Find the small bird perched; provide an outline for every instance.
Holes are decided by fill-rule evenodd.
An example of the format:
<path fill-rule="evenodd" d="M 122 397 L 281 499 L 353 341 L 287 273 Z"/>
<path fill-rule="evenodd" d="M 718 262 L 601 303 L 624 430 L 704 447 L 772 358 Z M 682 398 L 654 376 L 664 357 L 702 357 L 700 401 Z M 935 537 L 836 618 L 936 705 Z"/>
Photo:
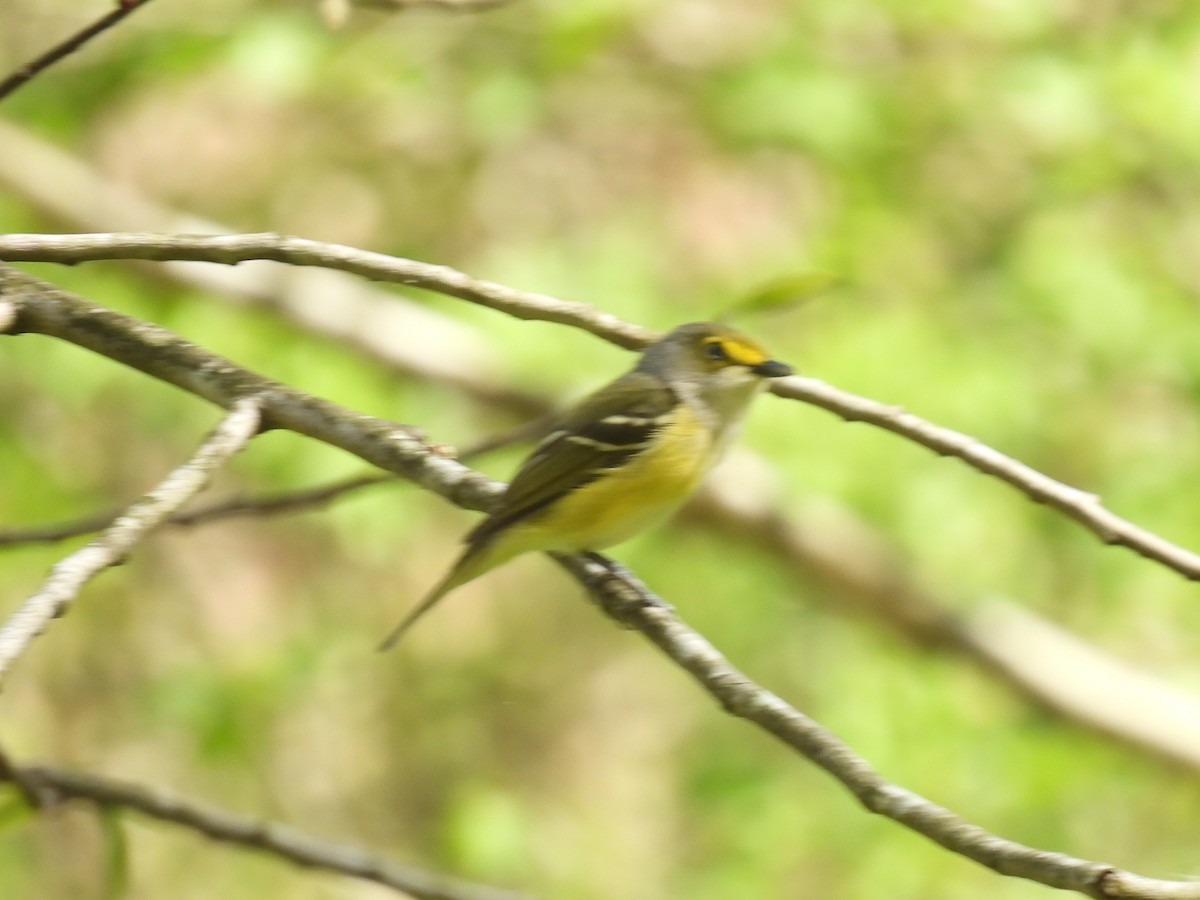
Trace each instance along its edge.
<path fill-rule="evenodd" d="M 682 325 L 646 349 L 634 369 L 589 396 L 561 416 L 550 433 L 527 457 L 489 515 L 465 537 L 466 548 L 449 572 L 404 619 L 380 646 L 380 650 L 391 648 L 416 621 L 447 593 L 518 555 L 531 551 L 592 552 L 620 543 L 669 514 L 684 501 L 729 445 L 752 398 L 765 387 L 766 379 L 792 374 L 790 366 L 769 358 L 763 347 L 751 338 L 722 324 L 702 322 Z"/>

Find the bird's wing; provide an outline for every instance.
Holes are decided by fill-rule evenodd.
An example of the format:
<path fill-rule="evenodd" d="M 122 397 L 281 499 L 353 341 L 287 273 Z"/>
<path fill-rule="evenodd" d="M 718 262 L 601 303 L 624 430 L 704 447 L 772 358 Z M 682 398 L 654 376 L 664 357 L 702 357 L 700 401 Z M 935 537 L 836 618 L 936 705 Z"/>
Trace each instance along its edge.
<path fill-rule="evenodd" d="M 678 395 L 658 378 L 634 370 L 584 400 L 564 416 L 549 435 L 536 447 L 517 472 L 494 510 L 467 537 L 468 542 L 476 545 L 486 541 L 501 529 L 542 509 L 560 497 L 583 486 L 644 450 L 679 402 Z"/>

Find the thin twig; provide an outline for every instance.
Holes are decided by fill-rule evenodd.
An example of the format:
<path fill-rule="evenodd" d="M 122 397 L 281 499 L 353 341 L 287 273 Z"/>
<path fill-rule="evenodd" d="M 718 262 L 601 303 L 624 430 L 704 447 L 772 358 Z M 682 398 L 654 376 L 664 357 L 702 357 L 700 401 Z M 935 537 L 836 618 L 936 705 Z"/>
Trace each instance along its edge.
<path fill-rule="evenodd" d="M 394 476 L 383 474 L 371 474 L 347 478 L 310 488 L 255 497 L 241 497 L 213 503 L 191 511 L 175 513 L 164 521 L 164 525 L 193 526 L 217 519 L 241 516 L 263 516 L 319 508 L 346 494 L 367 487 L 395 480 Z M 120 512 L 102 512 L 62 523 L 19 529 L 0 530 L 0 547 L 55 542 L 104 529 L 116 519 Z"/>
<path fill-rule="evenodd" d="M 31 809 L 38 809 L 46 804 L 46 799 L 42 795 L 38 785 L 31 779 L 25 776 L 24 772 L 13 763 L 6 750 L 0 745 L 0 781 L 7 781 L 14 785 L 27 806 Z"/>
<path fill-rule="evenodd" d="M 9 529 L 0 529 L 0 547 L 10 547 L 52 543 L 100 531 L 112 524 L 120 514 L 120 510 L 111 510 L 90 514 L 62 522 Z"/>
<path fill-rule="evenodd" d="M 148 788 L 134 783 L 47 766 L 23 766 L 9 772 L 35 787 L 40 796 L 53 797 L 56 801 L 83 800 L 104 806 L 122 807 L 202 833 L 212 839 L 256 849 L 301 865 L 322 869 L 384 885 L 421 900 L 524 900 L 526 895 L 494 887 L 470 883 L 373 855 L 355 846 L 320 840 L 277 822 L 250 819 L 213 806 L 186 799 L 164 790 Z"/>
<path fill-rule="evenodd" d="M 346 495 L 364 488 L 395 481 L 395 476 L 376 473 L 345 478 L 309 488 L 255 497 L 242 497 L 213 503 L 195 510 L 173 514 L 162 524 L 178 526 L 192 526 L 219 519 L 241 516 L 265 516 L 320 508 Z M 22 528 L 0 529 L 0 547 L 52 543 L 101 530 L 111 524 L 119 514 L 119 510 L 92 514 L 60 523 Z M 457 454 L 456 459 L 466 462 L 510 444 L 533 439 L 547 430 L 550 417 L 543 416 L 518 425 L 472 444 Z"/>
<path fill-rule="evenodd" d="M 298 265 L 317 265 L 352 272 L 367 278 L 401 283 L 475 302 L 519 318 L 549 321 L 576 327 L 629 349 L 641 348 L 658 335 L 582 303 L 514 289 L 473 278 L 457 270 L 342 246 L 271 234 L 218 236 L 130 234 L 34 235 L 0 235 L 0 260 L 74 263 L 100 259 L 195 260 L 231 265 L 248 260 L 267 259 Z M 1070 487 L 964 434 L 938 426 L 900 408 L 842 391 L 814 379 L 795 376 L 773 382 L 772 391 L 780 396 L 813 404 L 851 421 L 863 421 L 913 441 L 941 455 L 954 456 L 979 471 L 1002 480 L 1036 502 L 1049 505 L 1089 529 L 1106 543 L 1121 545 L 1192 580 L 1200 580 L 1200 556 L 1107 510 L 1096 495 Z"/>
<path fill-rule="evenodd" d="M 119 0 L 116 8 L 35 59 L 19 68 L 0 83 L 0 100 L 2 100 L 35 77 L 40 72 L 74 52 L 89 41 L 117 24 L 132 13 L 146 4 L 150 0 Z"/>
<path fill-rule="evenodd" d="M 155 488 L 134 504 L 97 538 L 55 565 L 43 585 L 20 606 L 0 628 L 0 681 L 33 639 L 45 629 L 50 621 L 64 612 L 85 583 L 100 572 L 122 560 L 143 537 L 206 486 L 216 470 L 245 446 L 257 432 L 261 421 L 259 402 L 254 398 L 238 398 L 231 406 L 230 411 L 188 462 L 174 470 Z"/>

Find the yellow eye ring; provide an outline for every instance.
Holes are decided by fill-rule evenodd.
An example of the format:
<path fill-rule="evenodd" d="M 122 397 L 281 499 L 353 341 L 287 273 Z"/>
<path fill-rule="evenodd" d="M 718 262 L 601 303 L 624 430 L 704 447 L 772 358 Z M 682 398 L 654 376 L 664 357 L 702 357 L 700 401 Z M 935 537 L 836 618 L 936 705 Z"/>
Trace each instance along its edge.
<path fill-rule="evenodd" d="M 706 343 L 704 349 L 706 356 L 710 359 L 717 361 L 721 361 L 728 360 L 728 354 L 725 348 L 720 341 L 713 340 Z"/>

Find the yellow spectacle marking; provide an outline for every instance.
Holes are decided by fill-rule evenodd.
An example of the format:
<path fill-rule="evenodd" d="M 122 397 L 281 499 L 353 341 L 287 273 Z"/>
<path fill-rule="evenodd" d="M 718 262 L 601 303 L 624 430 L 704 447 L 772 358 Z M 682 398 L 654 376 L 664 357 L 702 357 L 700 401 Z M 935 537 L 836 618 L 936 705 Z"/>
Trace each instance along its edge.
<path fill-rule="evenodd" d="M 763 348 L 757 344 L 749 341 L 732 338 L 725 338 L 720 341 L 729 359 L 736 364 L 751 366 L 759 365 L 767 359 L 767 354 Z"/>

